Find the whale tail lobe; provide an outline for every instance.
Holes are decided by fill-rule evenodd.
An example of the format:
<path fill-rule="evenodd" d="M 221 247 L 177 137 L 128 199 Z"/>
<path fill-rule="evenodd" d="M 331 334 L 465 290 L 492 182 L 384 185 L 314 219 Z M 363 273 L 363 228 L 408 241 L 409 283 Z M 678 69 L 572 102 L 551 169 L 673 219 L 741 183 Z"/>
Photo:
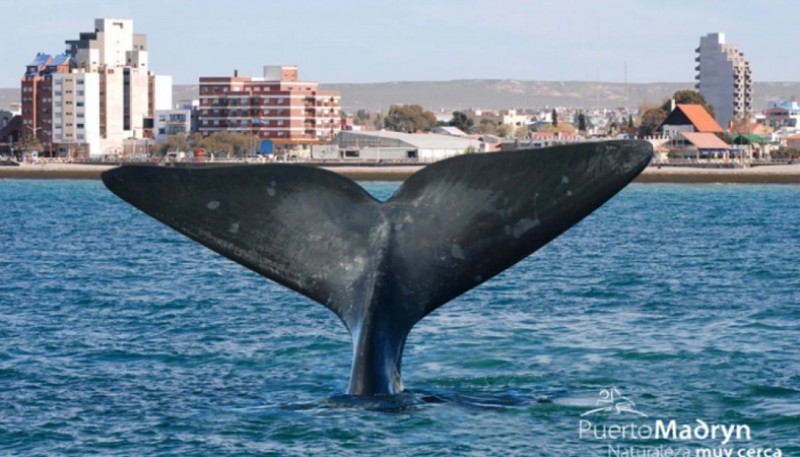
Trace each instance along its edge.
<path fill-rule="evenodd" d="M 432 311 L 522 260 L 598 208 L 637 176 L 649 162 L 653 150 L 647 142 L 613 141 L 493 154 L 470 154 L 434 163 L 408 178 L 387 202 L 379 202 L 351 180 L 319 168 L 283 164 L 219 167 L 181 167 L 123 166 L 103 173 L 103 183 L 116 195 L 142 211 L 210 249 L 329 308 L 341 319 L 353 337 L 353 362 L 349 390 L 351 394 L 391 394 L 402 390 L 400 373 L 403 345 L 413 325 Z"/>

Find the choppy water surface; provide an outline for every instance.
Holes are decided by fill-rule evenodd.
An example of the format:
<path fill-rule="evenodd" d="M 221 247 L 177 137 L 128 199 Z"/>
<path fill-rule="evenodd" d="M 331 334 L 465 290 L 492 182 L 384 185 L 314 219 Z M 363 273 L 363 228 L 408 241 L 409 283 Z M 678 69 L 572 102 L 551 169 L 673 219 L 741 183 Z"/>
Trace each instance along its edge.
<path fill-rule="evenodd" d="M 578 226 L 504 274 L 438 310 L 413 329 L 404 356 L 404 380 L 409 394 L 368 403 L 345 397 L 351 348 L 347 332 L 331 312 L 218 256 L 139 213 L 107 192 L 99 182 L 0 180 L 0 455 L 372 455 L 612 455 L 616 452 L 695 451 L 721 447 L 721 439 L 616 437 L 602 434 L 602 426 L 632 424 L 640 431 L 658 419 L 665 424 L 747 424 L 751 439 L 733 440 L 724 447 L 735 449 L 780 448 L 784 456 L 800 453 L 800 186 L 633 185 Z M 626 411 L 580 416 L 597 406 L 598 392 L 615 386 L 646 418 Z M 369 190 L 386 198 L 395 184 L 367 183 Z M 582 420 L 599 427 L 581 433 Z"/>

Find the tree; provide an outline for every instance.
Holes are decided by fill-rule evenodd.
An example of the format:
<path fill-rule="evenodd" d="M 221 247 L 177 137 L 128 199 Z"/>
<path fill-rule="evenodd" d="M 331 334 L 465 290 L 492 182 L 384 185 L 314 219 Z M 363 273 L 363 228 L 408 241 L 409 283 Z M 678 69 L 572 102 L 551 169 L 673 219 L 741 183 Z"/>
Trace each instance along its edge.
<path fill-rule="evenodd" d="M 156 152 L 163 156 L 165 154 L 168 152 L 187 151 L 190 148 L 189 143 L 189 137 L 185 134 L 177 134 L 168 136 L 166 141 L 160 144 L 155 148 Z"/>
<path fill-rule="evenodd" d="M 514 137 L 522 139 L 531 137 L 530 136 L 530 130 L 528 126 L 526 125 L 521 125 L 516 128 L 514 132 Z"/>
<path fill-rule="evenodd" d="M 632 114 L 629 114 L 628 119 L 628 128 L 633 128 L 634 126 L 633 117 L 632 119 Z"/>
<path fill-rule="evenodd" d="M 584 113 L 579 111 L 577 123 L 578 125 L 578 131 L 582 132 L 586 132 L 587 128 L 586 117 Z"/>
<path fill-rule="evenodd" d="M 667 115 L 660 107 L 652 107 L 643 112 L 641 122 L 639 128 L 639 136 L 644 137 L 653 135 L 656 129 L 665 119 Z"/>
<path fill-rule="evenodd" d="M 457 128 L 466 133 L 471 133 L 474 128 L 474 123 L 473 119 L 468 116 L 463 112 L 459 111 L 454 111 L 452 115 L 452 119 L 449 121 L 449 125 Z"/>
<path fill-rule="evenodd" d="M 25 152 L 39 151 L 41 148 L 41 144 L 39 139 L 31 134 L 27 134 L 20 139 L 17 145 L 19 149 Z"/>
<path fill-rule="evenodd" d="M 501 137 L 506 137 L 510 136 L 513 131 L 514 128 L 515 127 L 509 124 L 502 124 L 498 126 L 496 130 L 496 134 Z"/>
<path fill-rule="evenodd" d="M 174 147 L 178 150 L 188 150 L 194 148 L 202 148 L 211 153 L 223 153 L 226 155 L 244 155 L 256 149 L 260 143 L 260 138 L 254 135 L 239 133 L 233 133 L 225 131 L 215 132 L 205 137 L 199 134 L 194 134 L 187 139 L 181 140 L 180 136 L 176 135 L 177 138 L 168 137 L 167 142 L 161 144 L 157 150 L 164 152 L 176 150 L 167 148 Z"/>
<path fill-rule="evenodd" d="M 676 104 L 698 104 L 704 107 L 713 118 L 714 116 L 714 107 L 708 104 L 704 96 L 696 91 L 687 89 L 685 90 L 679 90 L 674 93 L 670 100 L 665 101 L 661 106 L 661 109 L 668 115 L 670 112 L 671 102 L 674 98 Z"/>
<path fill-rule="evenodd" d="M 558 125 L 558 117 L 557 112 L 555 108 L 554 107 L 551 113 L 551 123 L 553 127 L 557 127 Z"/>
<path fill-rule="evenodd" d="M 497 123 L 493 120 L 484 118 L 480 120 L 479 124 L 477 127 L 477 132 L 482 134 L 493 135 L 497 134 Z"/>
<path fill-rule="evenodd" d="M 411 133 L 419 131 L 429 131 L 436 123 L 436 117 L 432 112 L 426 111 L 419 105 L 392 105 L 384 121 L 384 127 L 388 130 Z"/>
<path fill-rule="evenodd" d="M 359 109 L 356 113 L 354 119 L 354 123 L 361 126 L 366 125 L 370 121 L 371 115 L 367 110 L 363 109 Z"/>

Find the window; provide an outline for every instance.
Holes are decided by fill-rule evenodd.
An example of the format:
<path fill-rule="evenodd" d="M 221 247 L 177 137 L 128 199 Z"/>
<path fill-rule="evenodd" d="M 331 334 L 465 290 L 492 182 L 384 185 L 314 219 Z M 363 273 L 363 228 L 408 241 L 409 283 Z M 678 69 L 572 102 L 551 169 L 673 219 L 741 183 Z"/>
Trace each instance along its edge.
<path fill-rule="evenodd" d="M 76 126 L 77 128 L 82 129 L 84 128 L 84 124 L 80 123 L 79 122 Z"/>
<path fill-rule="evenodd" d="M 76 84 L 79 85 L 84 85 L 84 80 L 80 79 L 76 81 Z M 82 93 L 81 94 L 82 96 Z"/>
<path fill-rule="evenodd" d="M 81 107 L 85 106 L 84 105 L 84 102 L 79 102 L 81 101 L 77 102 L 76 101 L 76 106 Z"/>
<path fill-rule="evenodd" d="M 84 92 L 83 90 L 79 90 L 78 92 L 77 90 L 77 95 L 80 96 L 84 96 Z"/>

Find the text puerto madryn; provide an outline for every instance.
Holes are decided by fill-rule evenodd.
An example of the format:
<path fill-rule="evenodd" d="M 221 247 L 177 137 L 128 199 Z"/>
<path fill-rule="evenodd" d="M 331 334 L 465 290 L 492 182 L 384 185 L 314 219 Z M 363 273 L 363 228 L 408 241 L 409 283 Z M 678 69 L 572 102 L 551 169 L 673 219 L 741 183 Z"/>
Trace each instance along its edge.
<path fill-rule="evenodd" d="M 634 402 L 621 394 L 617 388 L 602 389 L 595 408 L 582 414 L 578 422 L 578 432 L 580 440 L 603 443 L 608 457 L 783 457 L 782 450 L 776 447 L 755 447 L 751 441 L 753 437 L 750 426 L 746 424 L 720 424 L 698 418 L 692 422 L 686 423 L 671 419 L 649 419 L 648 415 L 638 410 Z M 628 420 L 624 420 L 620 416 L 633 416 Z M 669 444 L 652 444 L 656 442 Z M 602 416 L 618 416 L 612 418 Z"/>

